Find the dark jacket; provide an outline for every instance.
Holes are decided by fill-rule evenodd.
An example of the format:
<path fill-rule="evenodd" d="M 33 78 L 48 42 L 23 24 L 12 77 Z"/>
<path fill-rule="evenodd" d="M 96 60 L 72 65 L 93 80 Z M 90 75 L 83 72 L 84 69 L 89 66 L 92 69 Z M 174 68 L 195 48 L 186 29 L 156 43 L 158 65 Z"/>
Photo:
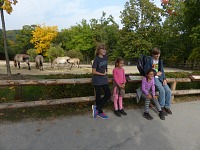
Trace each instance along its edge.
<path fill-rule="evenodd" d="M 158 76 L 160 81 L 163 82 L 164 79 L 166 79 L 164 70 L 163 66 L 163 62 L 160 58 L 159 60 L 158 65 L 158 71 L 161 71 L 162 73 L 162 75 L 160 76 Z M 149 57 L 146 62 L 144 68 L 145 73 L 150 69 L 152 68 L 153 62 L 153 57 Z M 156 76 L 156 72 L 155 70 L 155 74 Z"/>

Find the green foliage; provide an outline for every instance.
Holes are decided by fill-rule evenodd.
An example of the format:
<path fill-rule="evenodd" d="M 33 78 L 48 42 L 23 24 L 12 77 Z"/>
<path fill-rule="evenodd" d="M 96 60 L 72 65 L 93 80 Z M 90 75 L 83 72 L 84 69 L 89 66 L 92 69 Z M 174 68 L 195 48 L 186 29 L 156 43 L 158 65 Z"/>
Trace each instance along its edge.
<path fill-rule="evenodd" d="M 47 51 L 47 58 L 51 61 L 53 61 L 55 58 L 64 56 L 65 51 L 63 50 L 64 49 L 58 46 L 54 47 L 51 46 Z"/>
<path fill-rule="evenodd" d="M 149 54 L 149 52 L 152 47 L 153 46 L 158 44 L 158 38 L 160 34 L 159 33 L 161 29 L 161 14 L 162 10 L 157 7 L 152 3 L 146 0 L 136 1 L 138 0 L 131 0 L 125 4 L 125 9 L 122 11 L 121 15 L 123 26 L 123 27 L 120 33 L 121 33 L 119 41 L 118 46 L 123 53 L 125 58 L 130 60 L 139 57 L 140 54 Z"/>
<path fill-rule="evenodd" d="M 16 35 L 16 46 L 15 44 L 16 50 L 16 54 L 19 53 L 27 53 L 25 52 L 29 49 L 33 49 L 34 47 L 34 43 L 33 45 L 30 41 L 32 38 L 32 31 L 34 31 L 36 26 L 37 25 L 24 25 L 22 29 L 19 34 Z"/>
<path fill-rule="evenodd" d="M 67 29 L 62 29 L 58 34 L 56 29 L 56 34 L 49 42 L 49 36 L 46 35 L 46 32 L 40 31 L 35 36 L 35 42 L 37 43 L 38 39 L 46 41 L 44 45 L 42 41 L 39 46 L 38 53 L 43 53 L 45 54 L 51 42 L 52 47 L 61 47 L 66 52 L 72 52 L 69 50 L 74 50 L 82 53 L 82 60 L 88 62 L 94 58 L 95 48 L 98 43 L 105 43 L 107 47 L 107 53 L 110 60 L 114 60 L 119 56 L 123 57 L 127 61 L 131 61 L 137 59 L 140 54 L 149 55 L 150 50 L 154 45 L 160 47 L 162 53 L 162 57 L 168 65 L 172 65 L 177 63 L 181 63 L 189 61 L 197 62 L 200 55 L 200 50 L 199 46 L 200 42 L 200 10 L 200 1 L 192 0 L 170 0 L 168 4 L 161 9 L 156 6 L 153 1 L 145 0 L 128 0 L 125 4 L 120 16 L 123 27 L 119 30 L 119 25 L 115 22 L 115 18 L 111 15 L 106 16 L 106 12 L 102 11 L 102 15 L 99 19 L 93 18 L 88 22 L 84 19 L 79 23 Z M 22 53 L 26 53 L 27 50 L 35 47 L 30 41 L 33 37 L 31 33 L 36 29 L 36 25 L 24 25 L 21 31 L 16 30 L 7 31 L 8 42 L 9 46 L 9 54 Z M 48 59 L 52 59 L 58 56 L 63 56 L 63 50 L 60 54 L 55 49 L 51 51 Z M 3 54 L 3 43 L 0 43 L 0 53 Z"/>
<path fill-rule="evenodd" d="M 190 74 L 187 72 L 168 72 L 164 74 L 167 76 L 165 77 L 170 78 L 187 78 Z"/>
<path fill-rule="evenodd" d="M 70 50 L 66 52 L 66 56 L 68 56 L 72 58 L 80 58 L 78 59 L 83 60 L 83 55 L 80 51 L 74 50 Z"/>
<path fill-rule="evenodd" d="M 33 61 L 35 61 L 35 58 L 37 54 L 36 53 L 36 49 L 28 49 L 26 53 L 30 56 L 30 60 Z"/>

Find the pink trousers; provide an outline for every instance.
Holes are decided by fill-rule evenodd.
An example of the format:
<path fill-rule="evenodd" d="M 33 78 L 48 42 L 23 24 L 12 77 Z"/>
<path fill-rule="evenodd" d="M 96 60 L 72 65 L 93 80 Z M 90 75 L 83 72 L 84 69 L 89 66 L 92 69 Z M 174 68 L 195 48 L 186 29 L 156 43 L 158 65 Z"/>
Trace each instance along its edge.
<path fill-rule="evenodd" d="M 123 109 L 123 98 L 120 94 L 119 96 L 119 93 L 116 93 L 116 91 L 117 87 L 115 87 L 113 91 L 113 96 L 114 104 L 114 108 L 115 110 L 119 110 Z"/>

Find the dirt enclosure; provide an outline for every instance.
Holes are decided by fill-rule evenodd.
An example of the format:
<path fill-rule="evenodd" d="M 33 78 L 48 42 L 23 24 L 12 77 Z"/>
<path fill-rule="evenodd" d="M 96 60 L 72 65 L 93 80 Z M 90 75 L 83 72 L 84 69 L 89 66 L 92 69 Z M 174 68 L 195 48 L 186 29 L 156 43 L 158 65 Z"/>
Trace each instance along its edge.
<path fill-rule="evenodd" d="M 70 69 L 70 67 L 66 65 L 67 66 L 61 65 L 58 67 L 59 66 L 55 66 L 54 68 L 51 68 L 51 64 L 49 63 L 44 63 L 44 71 L 40 71 L 40 70 L 35 68 L 35 63 L 33 62 L 30 63 L 31 69 L 32 70 L 28 70 L 28 65 L 25 63 L 21 63 L 21 68 L 15 68 L 14 65 L 13 61 L 10 61 L 11 71 L 12 75 L 9 79 L 22 79 L 20 78 L 26 79 L 26 75 L 41 75 L 60 74 L 84 74 L 91 73 L 91 65 L 89 64 L 80 64 L 80 68 L 71 67 L 73 68 Z M 6 62 L 2 60 L 0 60 L 0 79 L 8 79 L 8 78 L 7 75 Z M 138 73 L 136 66 L 124 66 L 125 72 L 126 73 L 128 74 L 133 73 Z M 181 72 L 185 70 L 170 68 L 165 68 L 165 71 L 168 72 Z M 114 67 L 114 65 L 109 65 L 108 68 L 108 74 L 112 74 L 112 70 Z"/>

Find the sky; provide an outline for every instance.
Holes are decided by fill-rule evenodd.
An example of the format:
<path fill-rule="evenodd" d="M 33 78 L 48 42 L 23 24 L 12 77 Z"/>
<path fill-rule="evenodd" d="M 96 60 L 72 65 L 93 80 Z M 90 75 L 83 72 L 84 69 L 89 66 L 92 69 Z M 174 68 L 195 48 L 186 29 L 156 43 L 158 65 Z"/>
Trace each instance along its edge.
<path fill-rule="evenodd" d="M 93 18 L 96 19 L 100 19 L 104 10 L 107 18 L 111 14 L 114 18 L 115 22 L 116 22 L 121 26 L 120 20 L 119 15 L 120 17 L 120 11 L 123 11 L 124 9 L 125 2 L 130 0 L 18 0 L 18 3 L 13 7 L 13 11 L 10 16 L 4 11 L 5 16 L 6 30 L 21 29 L 25 25 L 30 25 L 37 24 L 41 25 L 44 24 L 48 26 L 58 26 L 59 30 L 67 28 L 80 23 L 82 19 L 86 19 L 89 24 L 89 20 Z M 160 6 L 160 0 L 152 0 L 156 5 Z"/>

